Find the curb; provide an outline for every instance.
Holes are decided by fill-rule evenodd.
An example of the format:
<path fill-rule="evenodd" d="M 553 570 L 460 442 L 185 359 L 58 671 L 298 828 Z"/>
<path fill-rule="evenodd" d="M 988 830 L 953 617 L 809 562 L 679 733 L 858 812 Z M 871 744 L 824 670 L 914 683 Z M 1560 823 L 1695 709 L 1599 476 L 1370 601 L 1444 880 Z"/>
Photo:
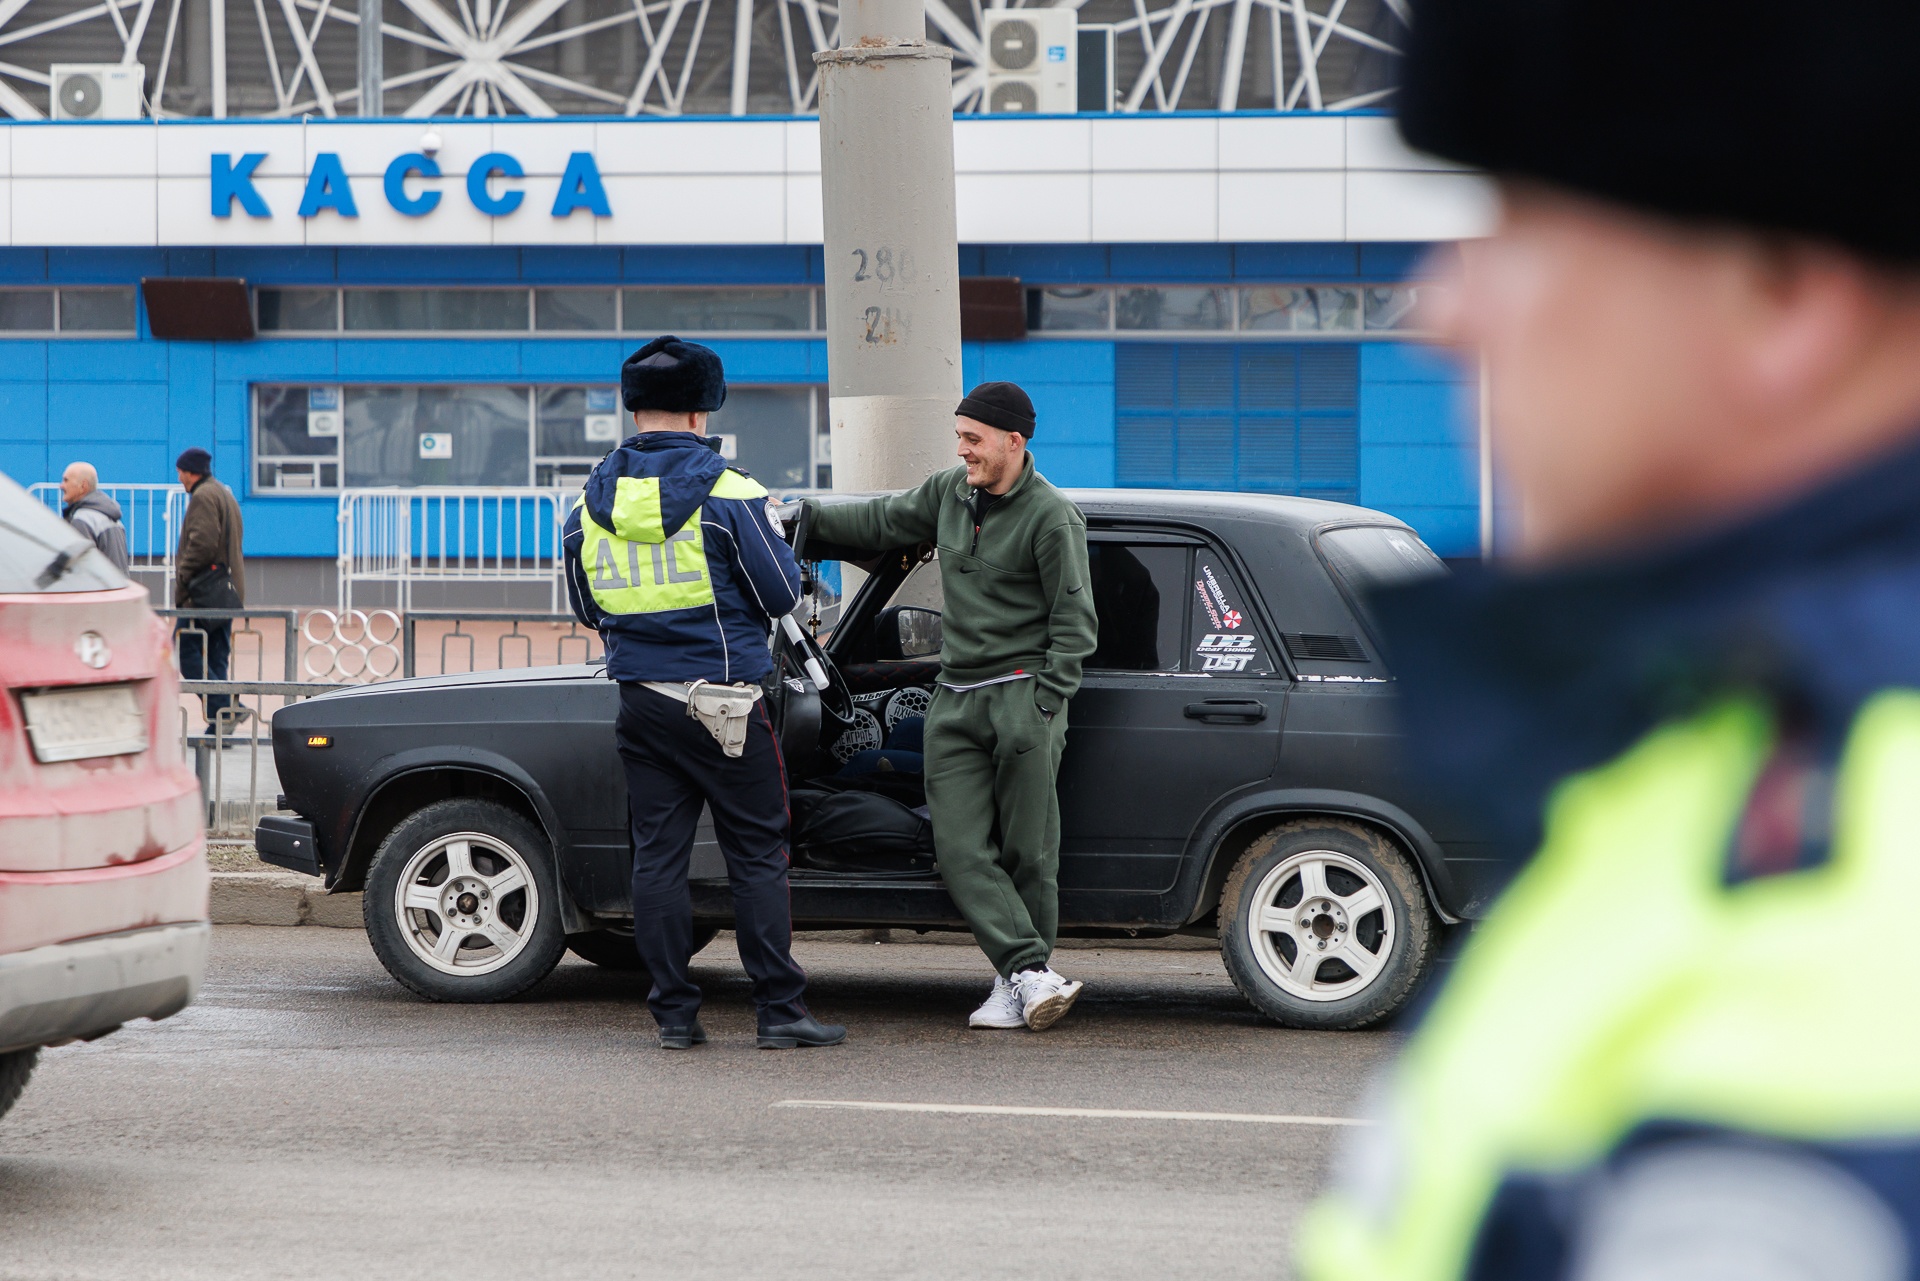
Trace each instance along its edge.
<path fill-rule="evenodd" d="M 320 879 L 291 872 L 215 872 L 211 876 L 210 917 L 214 924 L 237 924 L 287 926 L 308 925 L 364 929 L 360 893 L 329 895 Z"/>

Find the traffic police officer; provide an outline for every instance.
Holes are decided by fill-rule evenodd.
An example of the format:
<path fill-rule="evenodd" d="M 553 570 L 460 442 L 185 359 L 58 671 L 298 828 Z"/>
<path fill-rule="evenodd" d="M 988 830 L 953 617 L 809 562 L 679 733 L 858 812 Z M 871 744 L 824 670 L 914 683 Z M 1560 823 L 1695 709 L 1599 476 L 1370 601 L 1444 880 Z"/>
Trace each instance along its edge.
<path fill-rule="evenodd" d="M 1500 176 L 1505 209 L 1495 236 L 1464 248 L 1436 328 L 1486 354 L 1496 452 L 1521 506 L 1516 571 L 1412 588 L 1378 602 L 1425 775 L 1481 814 L 1499 849 L 1526 864 L 1461 958 L 1383 1095 L 1382 1125 L 1360 1138 L 1341 1186 L 1305 1223 L 1302 1272 L 1310 1279 L 1903 1281 L 1920 1275 L 1920 731 L 1920 227 L 1911 197 L 1920 162 L 1920 106 L 1909 61 L 1920 40 L 1920 5 L 1874 0 L 1823 8 L 1816 23 L 1785 0 L 1663 6 L 1657 13 L 1611 0 L 1414 0 L 1400 127 L 1412 145 Z"/>
<path fill-rule="evenodd" d="M 667 335 L 635 352 L 622 367 L 622 393 L 637 430 L 595 466 L 567 523 L 564 541 L 570 597 L 577 617 L 603 635 L 609 677 L 621 682 L 616 737 L 626 771 L 634 855 L 632 887 L 636 946 L 655 982 L 649 1000 L 663 1048 L 686 1049 L 707 1039 L 698 1017 L 702 992 L 688 977 L 693 934 L 687 870 L 700 809 L 707 804 L 728 867 L 739 955 L 752 981 L 761 1049 L 833 1045 L 845 1039 L 845 1028 L 818 1023 L 804 1005 L 805 974 L 791 956 L 786 781 L 773 728 L 759 696 L 772 667 L 768 641 L 771 623 L 800 602 L 800 574 L 763 486 L 721 460 L 717 441 L 705 436 L 708 414 L 720 408 L 727 393 L 721 361 L 712 350 Z"/>

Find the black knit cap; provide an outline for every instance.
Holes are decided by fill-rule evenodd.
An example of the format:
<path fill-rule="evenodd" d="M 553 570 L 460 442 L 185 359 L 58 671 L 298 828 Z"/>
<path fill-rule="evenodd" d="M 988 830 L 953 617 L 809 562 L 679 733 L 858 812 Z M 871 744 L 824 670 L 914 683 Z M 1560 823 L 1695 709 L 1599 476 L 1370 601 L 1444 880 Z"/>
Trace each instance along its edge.
<path fill-rule="evenodd" d="M 668 335 L 653 340 L 627 358 L 621 372 L 623 403 L 628 411 L 655 411 L 671 413 L 711 412 L 720 409 L 726 397 L 726 382 L 721 358 L 709 348 Z"/>
<path fill-rule="evenodd" d="M 1032 439 L 1036 425 L 1036 415 L 1030 398 L 1018 385 L 1010 382 L 997 381 L 979 384 L 962 399 L 955 411 L 956 416 L 964 416 L 1007 432 L 1017 433 L 1027 439 Z"/>
<path fill-rule="evenodd" d="M 176 461 L 176 469 L 199 475 L 210 475 L 212 470 L 211 457 L 208 451 L 199 447 L 189 447 L 181 452 Z"/>
<path fill-rule="evenodd" d="M 1911 0 L 1854 0 L 1810 9 L 1784 0 L 1677 0 L 1653 6 L 1616 0 L 1415 0 L 1399 105 L 1400 130 L 1412 146 L 1505 176 L 1535 179 L 1682 219 L 1738 225 L 1834 242 L 1872 258 L 1920 263 L 1920 79 L 1912 65 L 1920 40 L 1920 5 Z"/>

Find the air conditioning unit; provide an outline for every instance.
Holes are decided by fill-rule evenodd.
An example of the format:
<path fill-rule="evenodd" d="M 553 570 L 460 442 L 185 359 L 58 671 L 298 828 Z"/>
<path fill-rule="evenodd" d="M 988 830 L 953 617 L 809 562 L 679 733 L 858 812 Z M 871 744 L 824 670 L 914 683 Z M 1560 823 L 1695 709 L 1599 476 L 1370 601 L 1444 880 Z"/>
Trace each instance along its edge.
<path fill-rule="evenodd" d="M 53 120 L 92 121 L 141 118 L 144 114 L 144 67 L 139 64 L 54 64 L 50 67 Z"/>
<path fill-rule="evenodd" d="M 992 114 L 1069 114 L 1078 110 L 1077 49 L 1077 10 L 1051 7 L 988 11 L 984 16 L 984 33 L 988 56 L 985 111 Z"/>

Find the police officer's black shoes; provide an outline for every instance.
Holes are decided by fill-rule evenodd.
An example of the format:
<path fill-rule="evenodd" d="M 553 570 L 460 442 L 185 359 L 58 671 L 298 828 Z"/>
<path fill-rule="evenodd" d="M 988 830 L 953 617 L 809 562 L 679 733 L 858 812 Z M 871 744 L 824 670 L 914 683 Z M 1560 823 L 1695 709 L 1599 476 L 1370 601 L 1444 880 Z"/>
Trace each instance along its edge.
<path fill-rule="evenodd" d="M 822 1024 L 810 1015 L 794 1022 L 775 1026 L 762 1026 L 758 1033 L 758 1049 L 788 1049 L 800 1047 L 819 1047 L 836 1045 L 846 1040 L 845 1026 Z"/>
<path fill-rule="evenodd" d="M 662 1025 L 659 1029 L 659 1043 L 661 1048 L 682 1050 L 706 1043 L 708 1037 L 698 1019 L 687 1025 Z"/>

